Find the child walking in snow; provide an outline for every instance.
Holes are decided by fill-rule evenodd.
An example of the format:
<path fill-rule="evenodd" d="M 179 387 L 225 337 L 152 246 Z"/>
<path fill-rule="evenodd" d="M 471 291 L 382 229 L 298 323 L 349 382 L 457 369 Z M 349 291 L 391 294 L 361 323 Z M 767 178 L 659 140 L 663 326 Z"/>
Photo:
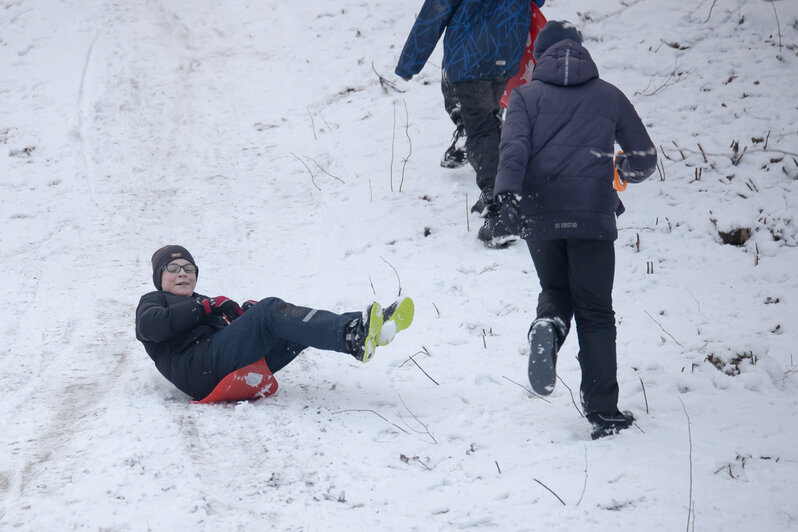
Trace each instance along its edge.
<path fill-rule="evenodd" d="M 160 373 L 180 390 L 196 399 L 203 399 L 228 375 L 263 358 L 273 374 L 281 369 L 308 347 L 347 353 L 364 363 L 371 359 L 377 346 L 388 345 L 398 331 L 407 328 L 412 322 L 414 310 L 411 298 L 400 300 L 384 309 L 376 302 L 371 304 L 365 312 L 351 312 L 339 315 L 331 312 L 292 305 L 277 298 L 246 302 L 243 307 L 223 296 L 211 298 L 194 292 L 199 270 L 191 254 L 182 246 L 170 245 L 158 249 L 152 257 L 153 281 L 157 291 L 150 292 L 141 297 L 136 313 L 136 337 L 144 346 Z"/>
<path fill-rule="evenodd" d="M 421 71 L 444 31 L 444 76 L 442 88 L 445 98 L 445 106 L 456 126 L 452 150 L 456 150 L 458 131 L 466 136 L 465 147 L 468 161 L 474 169 L 481 195 L 472 211 L 485 211 L 485 223 L 478 233 L 478 238 L 491 245 L 506 235 L 495 232 L 495 223 L 498 218 L 498 208 L 493 202 L 493 190 L 499 156 L 499 145 L 502 123 L 500 101 L 508 81 L 518 72 L 531 21 L 530 0 L 425 0 L 403 49 L 395 73 L 406 81 Z M 544 0 L 538 0 L 536 4 L 542 6 Z"/>
<path fill-rule="evenodd" d="M 613 154 L 616 141 L 624 152 L 614 160 L 620 176 L 628 182 L 639 183 L 652 174 L 656 166 L 656 150 L 633 106 L 620 90 L 599 78 L 598 71 L 575 26 L 565 21 L 549 21 L 539 34 L 534 45 L 535 66 L 531 81 L 513 91 L 509 103 L 500 146 L 500 159 L 494 193 L 495 200 L 500 206 L 500 221 L 526 239 L 541 285 L 536 317 L 529 330 L 530 351 L 528 374 L 533 390 L 545 396 L 555 389 L 557 353 L 570 329 L 571 319 L 575 316 L 579 346 L 579 361 L 582 373 L 581 398 L 586 415 L 593 427 L 594 440 L 632 426 L 633 414 L 617 410 L 618 388 L 616 373 L 616 333 L 612 296 L 615 265 L 614 242 L 617 237 L 616 217 L 625 210 L 613 186 Z"/>

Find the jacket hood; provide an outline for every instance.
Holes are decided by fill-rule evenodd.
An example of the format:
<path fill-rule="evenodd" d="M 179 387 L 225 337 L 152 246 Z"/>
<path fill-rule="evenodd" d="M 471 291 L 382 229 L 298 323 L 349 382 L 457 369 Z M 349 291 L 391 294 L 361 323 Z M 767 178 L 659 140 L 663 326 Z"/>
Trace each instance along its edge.
<path fill-rule="evenodd" d="M 532 80 L 538 80 L 548 83 L 563 86 L 570 86 L 579 85 L 599 76 L 598 69 L 588 51 L 582 45 L 567 39 L 550 46 L 540 58 L 533 71 Z"/>

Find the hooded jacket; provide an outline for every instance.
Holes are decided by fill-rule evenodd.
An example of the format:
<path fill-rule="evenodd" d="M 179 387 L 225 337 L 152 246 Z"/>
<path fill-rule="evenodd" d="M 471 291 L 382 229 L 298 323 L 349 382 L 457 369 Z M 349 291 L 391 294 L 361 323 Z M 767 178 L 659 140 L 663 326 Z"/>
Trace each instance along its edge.
<path fill-rule="evenodd" d="M 500 159 L 494 193 L 513 192 L 522 196 L 520 207 L 524 220 L 524 237 L 533 240 L 576 238 L 615 240 L 617 236 L 616 217 L 625 210 L 612 185 L 614 144 L 618 143 L 625 154 L 621 173 L 628 182 L 637 183 L 651 175 L 656 168 L 656 149 L 633 106 L 620 90 L 599 78 L 598 70 L 587 50 L 575 41 L 563 40 L 551 46 L 540 58 L 528 83 L 515 89 L 511 94 L 500 144 Z"/>
<path fill-rule="evenodd" d="M 228 324 L 221 316 L 215 315 L 208 316 L 197 298 L 202 297 L 195 293 L 191 296 L 181 296 L 162 291 L 153 291 L 141 297 L 136 313 L 136 338 L 141 341 L 160 373 L 180 390 L 196 399 L 201 399 L 211 392 L 216 384 L 210 347 L 211 337 Z"/>
<path fill-rule="evenodd" d="M 443 62 L 447 77 L 452 82 L 475 80 L 509 79 L 518 72 L 522 53 L 525 47 L 531 18 L 530 0 L 425 0 L 403 48 L 395 73 L 406 80 L 420 72 L 432 53 L 445 29 Z"/>

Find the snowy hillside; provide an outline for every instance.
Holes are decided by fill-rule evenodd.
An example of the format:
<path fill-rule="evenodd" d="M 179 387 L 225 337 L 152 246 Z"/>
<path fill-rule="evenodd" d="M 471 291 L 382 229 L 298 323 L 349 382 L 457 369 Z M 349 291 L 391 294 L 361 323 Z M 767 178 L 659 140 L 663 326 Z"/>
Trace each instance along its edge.
<path fill-rule="evenodd" d="M 638 417 L 637 427 L 593 443 L 576 398 L 580 381 L 575 334 L 562 347 L 557 388 L 545 401 L 526 392 L 527 334 L 540 288 L 526 246 L 488 250 L 475 238 L 481 219 L 466 212 L 478 195 L 472 169 L 446 170 L 438 165 L 452 131 L 439 94 L 441 48 L 411 83 L 397 79 L 392 71 L 422 0 L 232 2 L 3 0 L 0 9 L 0 289 L 5 313 L 0 336 L 0 530 L 682 530 L 798 530 L 798 275 L 798 3 L 794 0 L 605 1 L 547 0 L 544 15 L 577 23 L 604 79 L 618 85 L 632 100 L 660 151 L 659 172 L 621 194 L 628 211 L 620 218 L 614 298 L 618 327 L 620 406 Z M 152 289 L 150 255 L 168 242 L 189 248 L 201 269 L 197 291 L 240 300 L 270 296 L 335 311 L 359 310 L 375 299 L 387 305 L 400 293 L 416 300 L 416 322 L 365 366 L 342 354 L 309 350 L 277 375 L 281 390 L 272 398 L 234 405 L 194 406 L 158 374 L 133 332 L 138 297 Z"/>

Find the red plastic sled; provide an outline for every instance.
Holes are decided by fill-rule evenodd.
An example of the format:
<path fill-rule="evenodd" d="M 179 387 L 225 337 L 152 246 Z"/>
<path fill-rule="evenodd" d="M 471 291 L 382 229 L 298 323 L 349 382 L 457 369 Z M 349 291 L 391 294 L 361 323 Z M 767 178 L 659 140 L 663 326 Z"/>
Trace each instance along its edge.
<path fill-rule="evenodd" d="M 278 388 L 278 383 L 266 363 L 264 358 L 254 363 L 234 371 L 221 380 L 210 394 L 201 400 L 190 402 L 194 404 L 201 404 L 250 400 L 268 396 L 276 392 Z"/>
<path fill-rule="evenodd" d="M 510 95 L 513 89 L 530 81 L 535 63 L 533 56 L 533 52 L 534 42 L 539 32 L 545 25 L 548 22 L 534 1 L 531 4 L 531 22 L 526 46 L 522 56 L 519 72 L 517 75 L 509 80 L 504 94 L 501 99 L 501 105 L 506 108 L 508 104 Z"/>

